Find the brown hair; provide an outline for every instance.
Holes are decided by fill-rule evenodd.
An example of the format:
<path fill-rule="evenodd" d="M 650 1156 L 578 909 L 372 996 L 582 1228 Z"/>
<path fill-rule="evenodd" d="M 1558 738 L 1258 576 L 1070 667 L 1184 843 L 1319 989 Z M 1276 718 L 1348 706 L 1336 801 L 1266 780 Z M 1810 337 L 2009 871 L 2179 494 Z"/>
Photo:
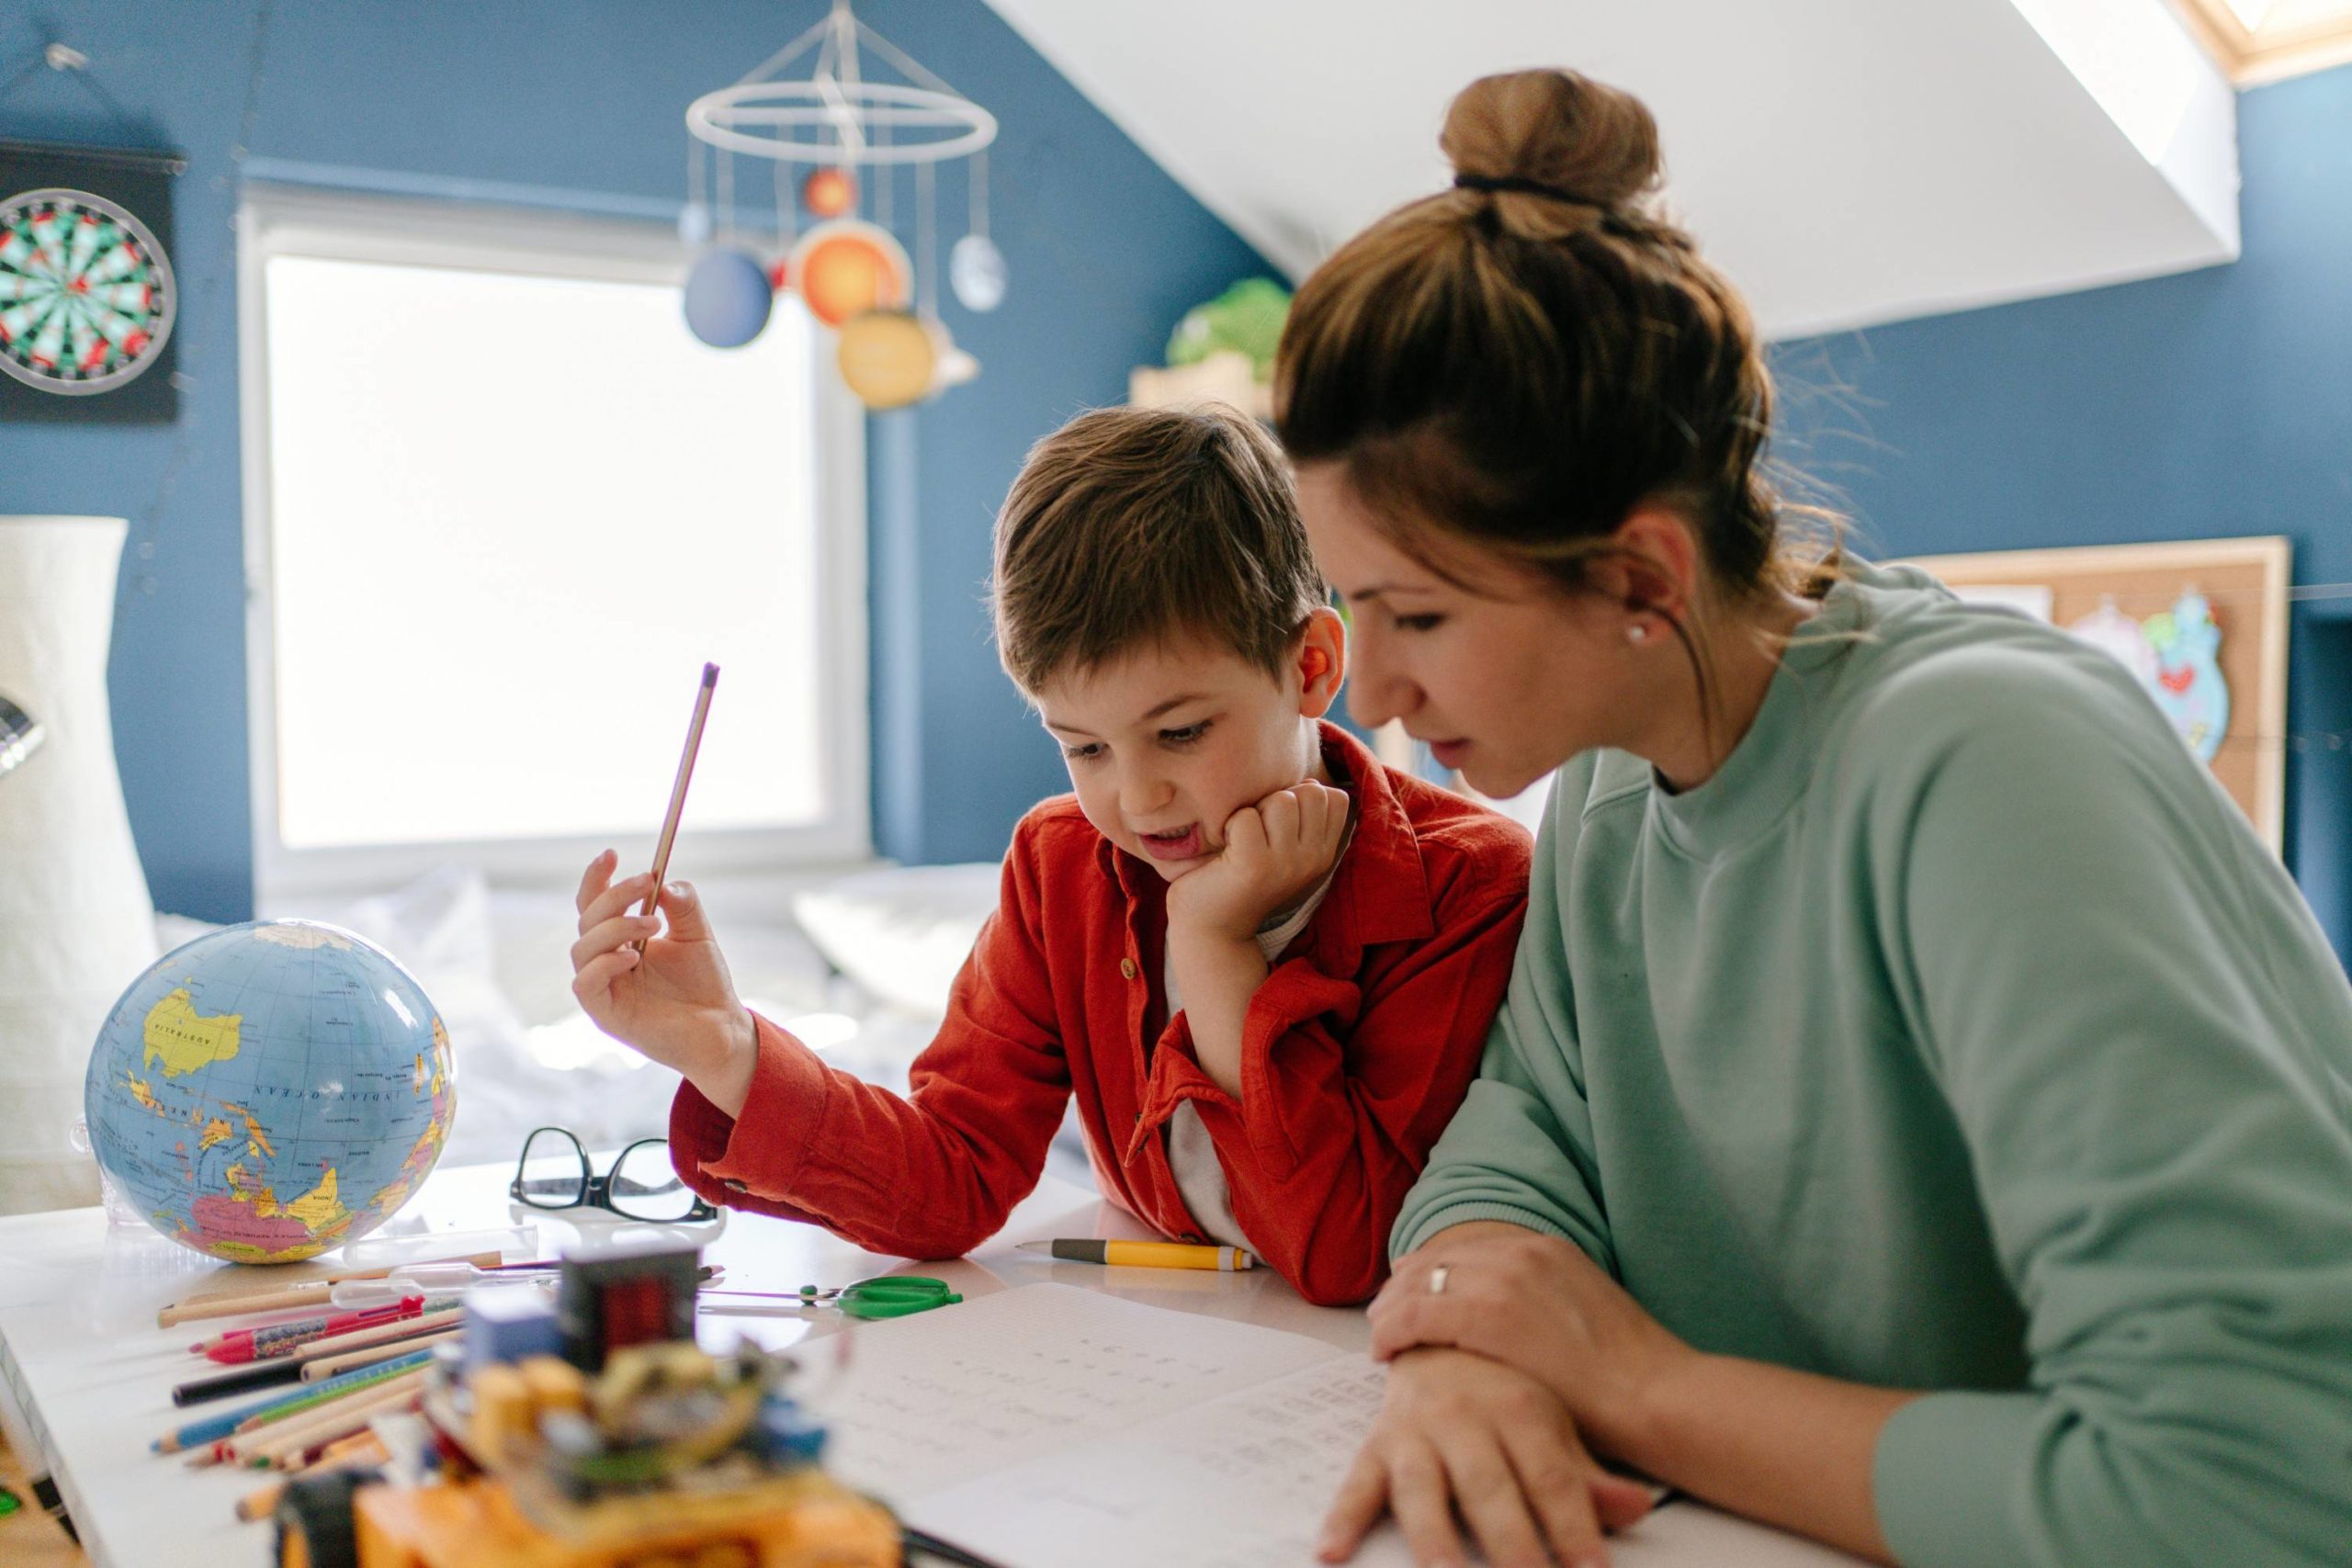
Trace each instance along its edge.
<path fill-rule="evenodd" d="M 1772 412 L 1772 386 L 1746 304 L 1684 232 L 1652 210 L 1661 171 L 1657 125 L 1635 97 L 1566 70 L 1534 70 L 1479 79 L 1453 100 L 1440 141 L 1462 184 L 1399 209 L 1343 245 L 1301 287 L 1281 342 L 1275 374 L 1276 428 L 1295 460 L 1337 462 L 1395 543 L 1448 576 L 1416 538 L 1424 526 L 1488 547 L 1570 590 L 1581 589 L 1617 526 L 1645 501 L 1668 504 L 1697 530 L 1713 581 L 1734 602 L 1805 584 L 1815 577 L 1821 552 L 1791 548 L 1780 531 L 1782 507 L 1758 467 Z"/>
<path fill-rule="evenodd" d="M 1279 448 L 1256 423 L 1220 406 L 1191 411 L 1106 409 L 1082 414 L 1034 446 L 1008 494 L 996 524 L 992 604 L 1001 659 L 1014 682 L 1029 695 L 1063 670 L 1091 668 L 1135 646 L 1186 633 L 1204 637 L 1275 676 L 1312 612 L 1329 600 L 1300 520 L 1288 468 Z"/>

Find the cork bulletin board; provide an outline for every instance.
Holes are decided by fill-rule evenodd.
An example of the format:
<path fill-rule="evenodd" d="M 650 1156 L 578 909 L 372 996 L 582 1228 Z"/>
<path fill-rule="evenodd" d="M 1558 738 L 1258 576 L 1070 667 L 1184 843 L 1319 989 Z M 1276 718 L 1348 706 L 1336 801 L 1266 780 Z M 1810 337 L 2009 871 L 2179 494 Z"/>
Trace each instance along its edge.
<path fill-rule="evenodd" d="M 1946 555 L 1913 560 L 1967 598 L 2007 604 L 2086 636 L 2139 622 L 2154 657 L 2139 672 L 2191 744 L 2275 853 L 2282 844 L 2290 544 L 2283 536 L 2189 542 Z M 2227 714 L 2210 735 L 2183 702 L 2192 694 L 2211 700 L 2211 671 L 2217 666 Z M 2200 611 L 2218 633 L 2218 649 L 2195 639 Z"/>

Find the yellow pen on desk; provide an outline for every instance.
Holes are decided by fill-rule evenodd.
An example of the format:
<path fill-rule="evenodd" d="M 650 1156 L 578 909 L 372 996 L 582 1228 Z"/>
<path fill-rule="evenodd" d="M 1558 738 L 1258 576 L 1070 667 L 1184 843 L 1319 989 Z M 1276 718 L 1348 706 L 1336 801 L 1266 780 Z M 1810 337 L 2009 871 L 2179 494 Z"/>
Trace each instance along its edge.
<path fill-rule="evenodd" d="M 1234 1272 L 1255 1269 L 1256 1261 L 1249 1252 L 1235 1247 L 1151 1241 L 1085 1239 L 1058 1239 L 1048 1242 L 1026 1242 L 1016 1245 L 1020 1250 L 1050 1255 L 1056 1260 L 1113 1265 Z"/>

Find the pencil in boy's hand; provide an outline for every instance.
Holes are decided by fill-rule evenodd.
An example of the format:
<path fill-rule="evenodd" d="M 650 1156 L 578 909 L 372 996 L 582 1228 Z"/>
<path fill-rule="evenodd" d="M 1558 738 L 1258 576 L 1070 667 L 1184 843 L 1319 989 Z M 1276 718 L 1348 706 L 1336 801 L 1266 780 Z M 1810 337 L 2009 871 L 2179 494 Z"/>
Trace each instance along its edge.
<path fill-rule="evenodd" d="M 650 916 L 655 912 L 687 791 L 718 673 L 718 665 L 707 662 L 704 666 L 695 704 L 658 843 L 652 868 L 652 883 L 639 914 Z"/>

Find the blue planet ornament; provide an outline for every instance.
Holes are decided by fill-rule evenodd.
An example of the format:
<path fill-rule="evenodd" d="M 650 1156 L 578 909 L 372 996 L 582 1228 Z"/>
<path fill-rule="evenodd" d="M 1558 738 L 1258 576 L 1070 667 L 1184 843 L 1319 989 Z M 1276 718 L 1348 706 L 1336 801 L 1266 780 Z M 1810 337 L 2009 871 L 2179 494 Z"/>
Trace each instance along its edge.
<path fill-rule="evenodd" d="M 774 299 L 768 274 L 757 259 L 741 250 L 722 249 L 710 252 L 693 264 L 684 289 L 684 310 L 687 324 L 697 339 L 714 348 L 737 348 L 756 338 L 767 322 Z"/>

